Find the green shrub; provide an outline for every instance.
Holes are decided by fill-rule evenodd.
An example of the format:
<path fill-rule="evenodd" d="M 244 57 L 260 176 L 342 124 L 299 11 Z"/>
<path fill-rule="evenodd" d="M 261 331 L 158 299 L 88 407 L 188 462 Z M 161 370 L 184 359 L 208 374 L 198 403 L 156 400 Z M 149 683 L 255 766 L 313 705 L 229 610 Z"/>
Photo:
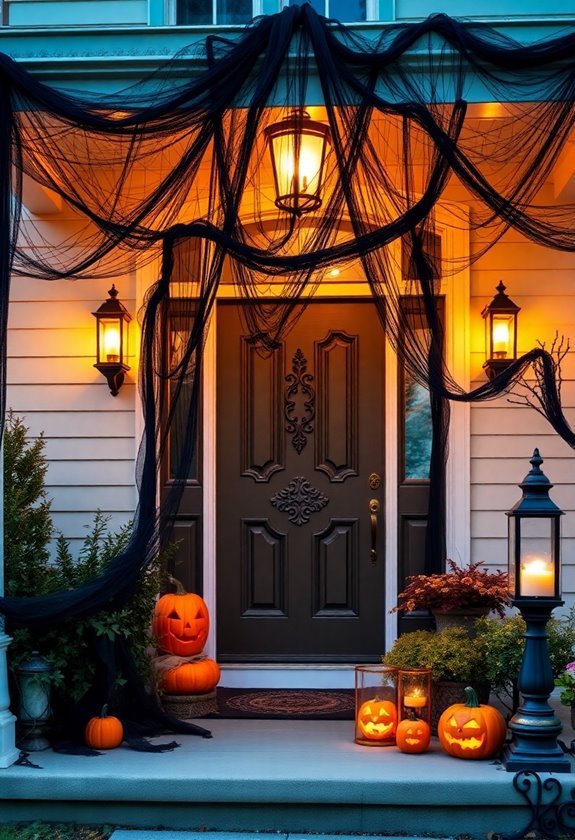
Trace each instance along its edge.
<path fill-rule="evenodd" d="M 433 681 L 454 681 L 475 682 L 484 681 L 485 657 L 482 646 L 474 639 L 470 639 L 465 629 L 454 627 L 445 629 L 440 633 L 423 630 L 407 633 L 400 636 L 391 649 L 383 658 L 384 664 L 400 667 L 430 667 Z"/>
<path fill-rule="evenodd" d="M 5 475 L 4 496 L 7 514 L 5 569 L 6 591 L 9 595 L 28 596 L 72 589 L 105 570 L 108 562 L 127 547 L 133 524 L 127 523 L 114 533 L 108 530 L 109 517 L 98 511 L 87 531 L 77 558 L 73 558 L 68 541 L 61 535 L 57 537 L 56 556 L 51 561 L 49 545 L 54 533 L 44 486 L 46 471 L 43 436 L 31 442 L 27 437 L 28 428 L 10 413 L 5 432 Z M 165 564 L 176 547 L 172 546 L 155 560 L 139 578 L 132 596 L 122 610 L 104 610 L 78 619 L 61 621 L 46 628 L 8 628 L 13 640 L 8 650 L 9 667 L 12 674 L 31 651 L 38 650 L 54 666 L 51 678 L 55 710 L 71 700 L 75 702 L 91 687 L 99 664 L 93 651 L 93 637 L 104 637 L 112 641 L 120 637 L 127 641 L 142 678 L 149 680 L 153 678 L 150 654 L 150 624 L 156 598 L 162 587 Z M 124 682 L 124 675 L 119 675 L 119 686 Z"/>

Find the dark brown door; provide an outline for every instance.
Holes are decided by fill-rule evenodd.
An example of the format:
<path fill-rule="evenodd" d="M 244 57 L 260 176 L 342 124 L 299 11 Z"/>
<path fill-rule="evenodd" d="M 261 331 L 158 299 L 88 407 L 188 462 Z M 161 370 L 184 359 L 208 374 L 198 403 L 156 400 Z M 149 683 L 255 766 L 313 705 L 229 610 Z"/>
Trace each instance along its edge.
<path fill-rule="evenodd" d="M 384 334 L 372 302 L 345 301 L 311 303 L 281 346 L 266 357 L 245 336 L 238 303 L 221 302 L 218 306 L 217 338 L 217 632 L 218 658 L 222 661 L 374 661 L 384 652 L 384 507 L 383 484 L 384 450 Z"/>

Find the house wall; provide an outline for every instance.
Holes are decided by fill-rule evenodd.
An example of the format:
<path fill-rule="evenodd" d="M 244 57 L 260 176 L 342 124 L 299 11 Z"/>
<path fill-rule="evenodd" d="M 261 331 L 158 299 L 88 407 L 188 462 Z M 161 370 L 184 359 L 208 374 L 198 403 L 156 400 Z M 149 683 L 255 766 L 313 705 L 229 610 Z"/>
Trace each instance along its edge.
<path fill-rule="evenodd" d="M 112 398 L 105 379 L 94 367 L 96 348 L 95 320 L 91 313 L 107 298 L 111 280 L 63 281 L 49 282 L 28 277 L 15 277 L 12 282 L 8 337 L 7 406 L 22 418 L 34 437 L 44 432 L 48 465 L 46 488 L 51 499 L 55 527 L 70 539 L 72 549 L 76 552 L 97 509 L 110 517 L 110 528 L 115 529 L 133 517 L 136 501 L 134 474 L 137 422 L 135 377 L 138 339 L 134 325 L 129 362 L 132 368 L 118 396 Z M 25 221 L 29 236 L 43 236 L 54 242 L 76 221 L 63 214 L 57 217 L 36 218 L 33 225 Z M 136 277 L 132 275 L 114 279 L 122 300 L 131 313 L 135 313 Z"/>
<path fill-rule="evenodd" d="M 522 495 L 518 486 L 530 469 L 529 459 L 537 446 L 544 461 L 542 468 L 554 486 L 550 496 L 565 512 L 562 522 L 563 592 L 566 598 L 566 608 L 575 602 L 575 496 L 573 492 L 575 477 L 575 451 L 559 438 L 546 419 L 531 407 L 513 403 L 528 392 L 515 386 L 512 394 L 479 404 L 473 404 L 471 410 L 471 519 L 472 559 L 505 569 L 507 561 L 507 518 L 505 514 Z M 507 293 L 521 308 L 518 325 L 518 353 L 523 354 L 542 341 L 549 350 L 557 334 L 573 341 L 575 334 L 575 300 L 572 280 L 575 269 L 575 255 L 546 249 L 528 241 L 512 230 L 499 243 L 472 266 L 470 314 L 471 332 L 471 388 L 486 380 L 482 365 L 485 359 L 482 309 L 494 296 L 496 286 L 501 279 L 507 288 Z M 565 415 L 571 426 L 575 425 L 575 355 L 570 351 L 562 365 L 563 380 L 562 397 Z"/>

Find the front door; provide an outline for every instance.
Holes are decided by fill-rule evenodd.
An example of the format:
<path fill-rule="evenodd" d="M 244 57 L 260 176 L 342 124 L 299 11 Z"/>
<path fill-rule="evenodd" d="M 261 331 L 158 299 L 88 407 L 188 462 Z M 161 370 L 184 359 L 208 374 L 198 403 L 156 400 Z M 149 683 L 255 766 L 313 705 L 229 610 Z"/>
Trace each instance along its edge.
<path fill-rule="evenodd" d="M 218 660 L 225 662 L 349 662 L 376 661 L 384 650 L 385 601 L 384 596 L 384 333 L 372 301 L 311 302 L 282 345 L 266 356 L 249 340 L 241 321 L 241 303 L 221 301 L 217 306 L 217 632 Z"/>

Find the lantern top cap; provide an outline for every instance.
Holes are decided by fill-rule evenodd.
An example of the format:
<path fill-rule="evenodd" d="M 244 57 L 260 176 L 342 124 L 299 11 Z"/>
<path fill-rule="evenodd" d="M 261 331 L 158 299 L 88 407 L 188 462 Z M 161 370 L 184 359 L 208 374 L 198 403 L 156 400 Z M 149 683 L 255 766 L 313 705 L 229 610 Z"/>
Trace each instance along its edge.
<path fill-rule="evenodd" d="M 131 317 L 128 311 L 121 301 L 118 298 L 118 291 L 113 283 L 111 288 L 108 292 L 109 298 L 105 301 L 104 301 L 96 311 L 92 313 L 95 317 L 119 316 L 123 317 L 125 321 L 130 321 Z"/>
<path fill-rule="evenodd" d="M 532 467 L 519 486 L 523 492 L 523 496 L 507 514 L 510 515 L 559 516 L 565 513 L 548 497 L 553 485 L 541 469 L 542 460 L 538 448 L 535 448 L 530 462 Z"/>
<path fill-rule="evenodd" d="M 482 315 L 484 317 L 491 312 L 495 312 L 515 314 L 520 311 L 520 307 L 517 305 L 505 294 L 506 287 L 501 280 L 496 288 L 497 293 L 489 304 L 484 307 Z"/>
<path fill-rule="evenodd" d="M 264 134 L 268 137 L 275 135 L 281 135 L 287 132 L 302 131 L 309 134 L 314 134 L 322 136 L 329 143 L 331 143 L 331 138 L 330 129 L 328 125 L 312 118 L 307 110 L 302 107 L 295 107 L 278 121 L 267 126 L 264 130 Z"/>

